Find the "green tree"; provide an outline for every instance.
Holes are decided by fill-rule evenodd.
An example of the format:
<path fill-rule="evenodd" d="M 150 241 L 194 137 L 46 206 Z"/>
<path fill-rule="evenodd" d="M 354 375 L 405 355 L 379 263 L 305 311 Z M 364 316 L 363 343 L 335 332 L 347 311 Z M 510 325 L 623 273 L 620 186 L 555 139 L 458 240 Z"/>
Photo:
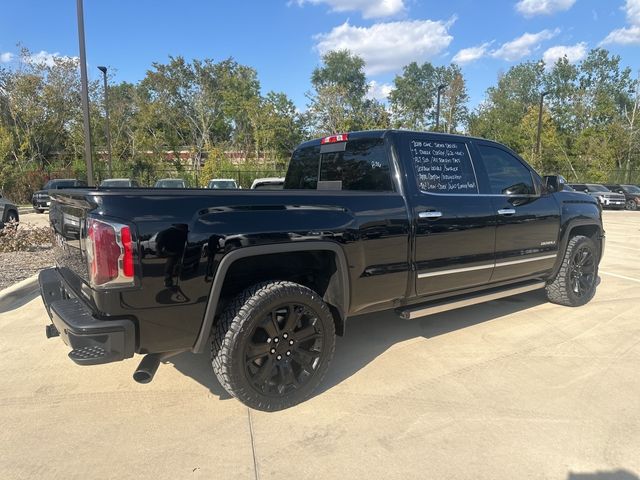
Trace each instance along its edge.
<path fill-rule="evenodd" d="M 377 118 L 374 100 L 367 103 L 366 96 L 368 88 L 364 71 L 365 61 L 347 50 L 327 52 L 322 58 L 323 65 L 314 70 L 311 77 L 311 81 L 315 92 L 307 95 L 310 101 L 309 108 L 309 119 L 312 125 L 312 129 L 316 135 L 322 135 L 364 129 L 368 123 Z"/>

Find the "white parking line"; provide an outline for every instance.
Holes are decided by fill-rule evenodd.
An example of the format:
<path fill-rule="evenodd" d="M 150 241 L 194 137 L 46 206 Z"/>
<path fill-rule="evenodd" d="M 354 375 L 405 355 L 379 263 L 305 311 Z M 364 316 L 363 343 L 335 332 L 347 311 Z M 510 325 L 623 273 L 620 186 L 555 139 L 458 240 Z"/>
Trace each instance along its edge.
<path fill-rule="evenodd" d="M 627 280 L 635 282 L 640 283 L 640 279 L 638 279 L 617 274 L 613 273 L 607 272 L 600 270 L 599 273 Z"/>

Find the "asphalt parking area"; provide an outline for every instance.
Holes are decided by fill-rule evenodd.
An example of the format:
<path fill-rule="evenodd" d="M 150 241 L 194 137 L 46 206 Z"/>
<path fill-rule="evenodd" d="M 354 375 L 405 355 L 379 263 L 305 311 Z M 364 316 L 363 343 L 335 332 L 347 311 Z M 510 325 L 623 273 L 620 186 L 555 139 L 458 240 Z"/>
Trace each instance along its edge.
<path fill-rule="evenodd" d="M 596 297 L 588 306 L 574 309 L 548 304 L 540 291 L 412 321 L 402 321 L 392 314 L 370 315 L 349 322 L 347 338 L 339 339 L 333 365 L 319 393 L 305 404 L 274 414 L 251 411 L 225 393 L 214 378 L 205 355 L 181 354 L 161 366 L 152 384 L 140 385 L 130 379 L 140 357 L 108 366 L 78 367 L 66 357 L 67 349 L 59 339 L 47 340 L 44 335 L 45 314 L 39 297 L 0 315 L 0 479 L 74 478 L 237 478 L 252 479 L 289 478 L 516 479 L 632 479 L 640 476 L 640 212 L 605 212 L 607 247 Z"/>

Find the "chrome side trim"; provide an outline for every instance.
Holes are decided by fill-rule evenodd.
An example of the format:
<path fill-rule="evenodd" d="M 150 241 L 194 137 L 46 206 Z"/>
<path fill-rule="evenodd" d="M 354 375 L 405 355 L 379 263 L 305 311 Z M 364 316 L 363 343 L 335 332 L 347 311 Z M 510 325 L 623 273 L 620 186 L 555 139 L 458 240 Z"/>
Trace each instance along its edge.
<path fill-rule="evenodd" d="M 464 299 L 450 302 L 444 301 L 438 302 L 427 306 L 417 307 L 410 309 L 403 310 L 399 314 L 401 318 L 409 320 L 473 305 L 482 303 L 523 293 L 543 288 L 546 282 L 540 281 L 505 290 L 489 293 L 473 295 Z"/>
<path fill-rule="evenodd" d="M 491 262 L 491 264 L 477 266 L 460 268 L 456 269 L 445 270 L 433 272 L 419 273 L 417 278 L 425 278 L 435 276 L 445 275 L 449 274 L 466 272 L 470 271 L 486 269 L 494 268 L 495 264 Z"/>
<path fill-rule="evenodd" d="M 443 275 L 472 271 L 518 264 L 550 259 L 558 257 L 556 253 L 552 255 L 548 255 L 511 261 L 495 262 L 490 264 L 468 267 L 430 272 L 418 273 L 418 279 L 424 278 Z"/>
<path fill-rule="evenodd" d="M 557 254 L 551 254 L 553 255 L 548 255 L 532 258 L 523 259 L 510 261 L 498 262 L 497 261 L 494 266 L 499 267 L 518 264 L 531 262 L 536 261 L 551 259 L 555 259 L 557 256 Z"/>

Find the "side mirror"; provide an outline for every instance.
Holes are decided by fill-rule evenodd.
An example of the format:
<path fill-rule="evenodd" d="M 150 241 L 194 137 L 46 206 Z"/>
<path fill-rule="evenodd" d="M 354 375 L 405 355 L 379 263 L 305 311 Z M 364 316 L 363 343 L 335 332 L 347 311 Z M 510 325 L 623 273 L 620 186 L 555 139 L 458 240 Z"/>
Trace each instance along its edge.
<path fill-rule="evenodd" d="M 564 178 L 560 176 L 556 175 L 550 175 L 548 176 L 544 176 L 544 184 L 545 188 L 548 193 L 553 193 L 562 191 L 564 188 Z"/>

